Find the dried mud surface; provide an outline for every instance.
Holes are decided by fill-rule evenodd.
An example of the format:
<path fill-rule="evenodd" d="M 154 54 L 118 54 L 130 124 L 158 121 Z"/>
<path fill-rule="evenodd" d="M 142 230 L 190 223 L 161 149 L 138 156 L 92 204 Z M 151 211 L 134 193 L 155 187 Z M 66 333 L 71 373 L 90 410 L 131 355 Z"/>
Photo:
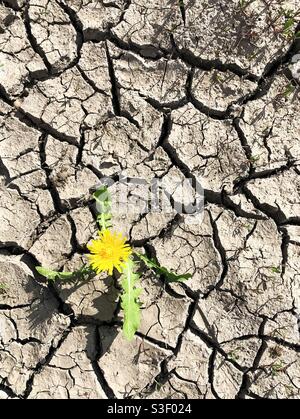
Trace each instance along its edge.
<path fill-rule="evenodd" d="M 1 0 L 0 9 L 0 281 L 8 287 L 0 295 L 0 399 L 11 398 L 201 398 L 215 399 L 300 398 L 299 316 L 300 312 L 300 117 L 299 94 L 300 66 L 300 39 L 292 35 L 300 31 L 299 14 L 291 27 L 292 34 L 282 33 L 285 21 L 281 13 L 282 8 L 297 12 L 297 0 L 257 0 L 244 3 L 237 0 L 119 0 L 115 1 L 63 0 Z M 185 284 L 168 285 L 147 272 L 142 279 L 144 289 L 141 327 L 134 342 L 125 341 L 120 331 L 120 307 L 117 301 L 118 285 L 115 278 L 99 278 L 76 287 L 69 285 L 48 285 L 33 269 L 38 264 L 59 269 L 70 270 L 80 266 L 84 258 L 85 244 L 96 232 L 95 216 L 89 194 L 103 176 L 114 176 L 123 169 L 131 177 L 173 179 L 177 177 L 199 179 L 205 190 L 205 209 L 203 222 L 198 225 L 186 223 L 186 216 L 173 213 L 119 216 L 115 223 L 138 248 L 180 273 L 190 272 L 194 277 Z"/>

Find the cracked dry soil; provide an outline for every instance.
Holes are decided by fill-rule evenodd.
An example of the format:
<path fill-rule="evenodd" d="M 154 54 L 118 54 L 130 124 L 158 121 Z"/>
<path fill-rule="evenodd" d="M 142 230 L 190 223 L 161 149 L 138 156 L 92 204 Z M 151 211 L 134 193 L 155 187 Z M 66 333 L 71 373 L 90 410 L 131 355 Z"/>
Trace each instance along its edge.
<path fill-rule="evenodd" d="M 244 3 L 237 0 L 110 0 L 1 0 L 0 9 L 0 281 L 8 287 L 0 296 L 0 398 L 186 398 L 215 399 L 300 398 L 299 318 L 300 312 L 300 118 L 299 95 L 300 66 L 299 11 L 299 0 L 257 0 Z M 69 271 L 80 266 L 84 258 L 85 244 L 96 233 L 95 219 L 90 192 L 103 176 L 113 176 L 124 169 L 129 176 L 150 179 L 156 176 L 169 181 L 175 178 L 200 179 L 205 191 L 205 211 L 201 225 L 187 224 L 184 215 L 171 214 L 118 217 L 115 223 L 138 248 L 176 271 L 193 273 L 193 278 L 184 284 L 167 285 L 150 274 L 143 275 L 143 306 L 141 327 L 134 342 L 127 343 L 120 332 L 120 308 L 116 301 L 118 284 L 112 277 L 75 286 L 58 284 L 48 285 L 33 269 L 37 264 Z M 289 34 L 282 32 L 285 22 L 281 9 L 292 11 L 296 15 Z"/>

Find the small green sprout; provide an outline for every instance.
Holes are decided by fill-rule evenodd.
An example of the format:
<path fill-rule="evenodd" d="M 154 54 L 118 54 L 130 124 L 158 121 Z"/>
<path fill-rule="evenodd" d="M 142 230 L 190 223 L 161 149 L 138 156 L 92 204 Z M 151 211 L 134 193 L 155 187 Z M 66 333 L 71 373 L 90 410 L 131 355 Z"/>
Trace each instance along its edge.
<path fill-rule="evenodd" d="M 5 294 L 7 292 L 8 286 L 6 284 L 2 283 L 0 283 L 0 294 Z"/>
<path fill-rule="evenodd" d="M 233 361 L 237 361 L 241 358 L 240 357 L 238 353 L 239 350 L 241 350 L 243 349 L 239 347 L 233 350 L 228 353 L 228 359 L 232 360 Z"/>
<path fill-rule="evenodd" d="M 286 99 L 287 98 L 295 91 L 295 88 L 292 83 L 290 83 L 286 85 L 285 90 L 283 93 L 283 95 Z"/>
<path fill-rule="evenodd" d="M 246 9 L 250 4 L 255 2 L 257 0 L 239 0 L 239 5 L 242 10 Z"/>
<path fill-rule="evenodd" d="M 298 38 L 299 34 L 299 32 L 295 33 L 295 27 L 297 23 L 296 17 L 299 15 L 299 11 L 295 13 L 294 11 L 287 9 L 283 9 L 282 7 L 281 12 L 281 14 L 284 18 L 285 19 L 282 30 L 282 34 L 287 38 L 291 39 L 296 38 Z"/>
<path fill-rule="evenodd" d="M 289 17 L 291 18 L 287 18 L 284 24 L 283 30 L 283 34 L 286 36 L 290 36 L 293 31 L 293 27 L 295 23 L 295 21 L 293 17 Z"/>
<path fill-rule="evenodd" d="M 244 226 L 250 233 L 252 231 L 253 227 L 253 225 L 249 224 L 245 224 Z"/>
<path fill-rule="evenodd" d="M 286 366 L 283 362 L 279 360 L 271 365 L 271 373 L 273 377 L 277 376 L 279 373 L 283 372 L 283 371 L 286 367 Z"/>
<path fill-rule="evenodd" d="M 260 157 L 261 156 L 255 155 L 251 156 L 250 155 L 249 162 L 253 164 L 254 164 L 259 161 Z"/>
<path fill-rule="evenodd" d="M 164 386 L 166 384 L 161 382 L 160 382 L 155 379 L 154 381 L 155 383 L 155 391 L 160 392 Z"/>
<path fill-rule="evenodd" d="M 274 273 L 280 274 L 281 272 L 281 271 L 280 267 L 271 267 L 271 271 Z"/>

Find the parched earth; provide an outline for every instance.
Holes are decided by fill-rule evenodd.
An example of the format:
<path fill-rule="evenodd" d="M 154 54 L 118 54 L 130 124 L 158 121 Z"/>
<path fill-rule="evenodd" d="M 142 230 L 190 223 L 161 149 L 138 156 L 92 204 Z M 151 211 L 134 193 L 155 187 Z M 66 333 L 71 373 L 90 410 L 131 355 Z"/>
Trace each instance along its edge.
<path fill-rule="evenodd" d="M 0 298 L 0 398 L 188 398 L 215 399 L 300 398 L 300 134 L 299 82 L 300 78 L 300 32 L 298 0 L 106 0 L 1 0 L 0 5 Z M 134 246 L 178 273 L 193 273 L 193 278 L 183 284 L 170 284 L 146 271 L 142 276 L 142 322 L 135 341 L 127 342 L 122 335 L 117 278 L 96 278 L 89 283 L 69 284 L 48 284 L 35 271 L 36 264 L 68 271 L 77 268 L 85 261 L 85 245 L 96 233 L 95 214 L 91 193 L 104 176 L 116 177 L 122 170 L 131 178 L 151 179 L 157 177 L 169 184 L 175 179 L 191 178 L 200 182 L 205 192 L 205 208 L 202 223 L 189 223 L 187 214 L 176 214 L 173 209 L 175 197 L 168 213 L 120 214 L 115 217 L 115 226 L 128 236 Z"/>

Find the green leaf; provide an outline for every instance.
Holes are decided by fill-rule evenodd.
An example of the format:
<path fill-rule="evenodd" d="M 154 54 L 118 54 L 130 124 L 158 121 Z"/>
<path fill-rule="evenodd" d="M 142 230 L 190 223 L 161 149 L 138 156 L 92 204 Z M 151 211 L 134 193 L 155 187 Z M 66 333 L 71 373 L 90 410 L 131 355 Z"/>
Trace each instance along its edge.
<path fill-rule="evenodd" d="M 77 280 L 84 280 L 87 276 L 90 278 L 94 276 L 95 276 L 95 274 L 91 269 L 89 266 L 85 265 L 78 270 L 73 272 L 59 272 L 48 269 L 43 267 L 39 267 L 39 266 L 35 268 L 38 273 L 46 278 L 50 281 L 63 280 L 61 281 L 69 282 Z"/>
<path fill-rule="evenodd" d="M 277 274 L 281 273 L 281 269 L 278 267 L 272 267 L 271 270 L 273 273 L 279 273 Z"/>
<path fill-rule="evenodd" d="M 97 203 L 99 212 L 97 216 L 97 223 L 98 223 L 101 230 L 103 230 L 108 229 L 112 227 L 112 223 L 111 218 L 112 220 L 111 209 L 112 204 L 111 201 L 111 197 L 106 186 L 103 186 L 97 190 L 93 195 L 93 196 Z"/>
<path fill-rule="evenodd" d="M 121 308 L 123 309 L 124 313 L 123 332 L 125 336 L 129 341 L 133 339 L 135 334 L 139 327 L 140 323 L 140 306 L 139 297 L 143 289 L 137 287 L 137 282 L 139 279 L 139 274 L 135 273 L 137 268 L 135 263 L 130 259 L 126 264 L 123 270 L 123 273 L 121 277 L 121 284 L 123 291 L 121 298 Z"/>
<path fill-rule="evenodd" d="M 163 275 L 169 283 L 176 282 L 182 282 L 187 280 L 191 278 L 193 276 L 190 274 L 176 274 L 170 271 L 166 268 L 162 266 L 161 266 L 152 259 L 151 259 L 146 256 L 139 253 L 135 254 L 145 263 L 147 267 L 151 269 L 158 275 Z"/>
<path fill-rule="evenodd" d="M 293 17 L 289 17 L 291 18 L 286 19 L 284 26 L 284 31 L 285 33 L 289 32 L 293 25 L 294 25 L 295 21 Z"/>
<path fill-rule="evenodd" d="M 252 163 L 257 163 L 255 162 L 259 161 L 260 157 L 256 155 L 252 155 L 254 156 L 250 156 L 249 161 Z"/>
<path fill-rule="evenodd" d="M 2 283 L 0 283 L 0 294 L 5 294 L 8 288 L 8 286 L 6 284 Z"/>
<path fill-rule="evenodd" d="M 69 279 L 75 274 L 72 272 L 59 272 L 55 271 L 42 267 L 36 267 L 37 272 L 41 275 L 48 279 L 50 281 L 54 281 L 58 279 L 62 280 Z"/>
<path fill-rule="evenodd" d="M 292 94 L 295 90 L 295 87 L 291 84 L 293 83 L 289 83 L 288 86 L 287 84 L 285 90 L 283 94 L 286 98 Z"/>

